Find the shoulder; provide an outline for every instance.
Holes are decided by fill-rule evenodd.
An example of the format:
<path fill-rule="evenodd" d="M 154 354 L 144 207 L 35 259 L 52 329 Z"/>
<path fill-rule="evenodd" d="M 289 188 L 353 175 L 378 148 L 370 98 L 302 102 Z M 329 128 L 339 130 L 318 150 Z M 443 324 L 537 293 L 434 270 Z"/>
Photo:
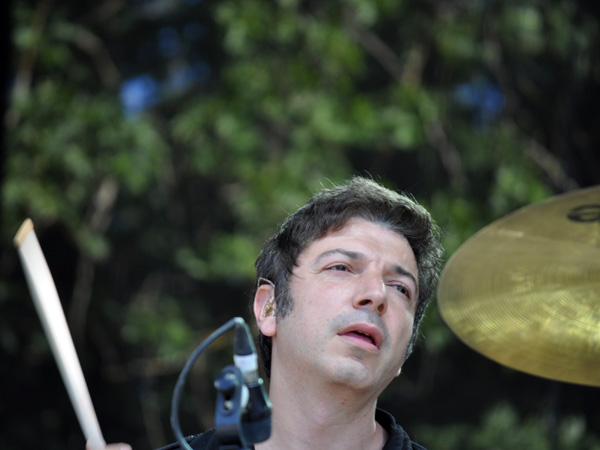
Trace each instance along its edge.
<path fill-rule="evenodd" d="M 210 429 L 203 433 L 192 435 L 185 438 L 186 441 L 190 446 L 193 450 L 219 450 L 219 444 L 215 436 L 215 429 Z M 182 450 L 178 442 L 173 443 L 156 450 Z"/>
<path fill-rule="evenodd" d="M 384 447 L 383 450 L 426 450 L 425 448 L 411 440 L 408 435 L 401 426 L 397 424 L 393 416 L 384 410 L 377 409 L 376 414 L 376 421 L 388 432 L 388 438 Z"/>

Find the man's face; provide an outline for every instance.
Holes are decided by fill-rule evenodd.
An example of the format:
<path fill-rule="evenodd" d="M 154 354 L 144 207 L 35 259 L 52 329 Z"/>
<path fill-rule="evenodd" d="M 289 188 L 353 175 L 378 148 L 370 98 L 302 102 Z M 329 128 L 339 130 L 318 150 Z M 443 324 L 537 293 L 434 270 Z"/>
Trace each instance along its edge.
<path fill-rule="evenodd" d="M 281 370 L 286 376 L 311 377 L 322 377 L 329 382 L 379 394 L 397 374 L 402 364 L 411 335 L 418 296 L 418 273 L 414 253 L 404 237 L 380 225 L 364 220 L 351 220 L 344 228 L 311 243 L 300 255 L 290 281 L 293 308 L 290 314 L 277 320 L 276 331 L 273 342 L 273 364 L 276 371 Z"/>

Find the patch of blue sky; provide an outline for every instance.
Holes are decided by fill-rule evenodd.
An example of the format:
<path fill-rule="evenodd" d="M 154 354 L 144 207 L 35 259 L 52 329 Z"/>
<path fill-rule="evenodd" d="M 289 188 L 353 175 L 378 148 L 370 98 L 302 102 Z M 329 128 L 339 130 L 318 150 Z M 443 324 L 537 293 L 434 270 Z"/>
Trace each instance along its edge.
<path fill-rule="evenodd" d="M 475 121 L 477 125 L 486 125 L 498 118 L 502 112 L 505 102 L 505 96 L 496 84 L 488 81 L 480 80 L 476 80 L 470 83 L 464 83 L 457 86 L 454 93 L 457 101 L 474 112 Z"/>
<path fill-rule="evenodd" d="M 139 113 L 156 104 L 159 100 L 159 86 L 155 79 L 149 75 L 144 74 L 137 77 L 126 80 L 121 84 L 120 96 L 124 109 L 127 114 L 134 114 Z"/>

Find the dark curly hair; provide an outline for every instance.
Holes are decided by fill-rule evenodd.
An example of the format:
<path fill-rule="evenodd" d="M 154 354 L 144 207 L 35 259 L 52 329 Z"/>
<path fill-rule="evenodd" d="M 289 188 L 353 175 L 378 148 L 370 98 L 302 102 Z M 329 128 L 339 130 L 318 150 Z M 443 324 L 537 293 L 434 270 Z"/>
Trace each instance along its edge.
<path fill-rule="evenodd" d="M 257 279 L 257 287 L 267 279 L 274 283 L 278 317 L 284 317 L 292 311 L 293 302 L 289 292 L 289 281 L 299 256 L 312 242 L 342 228 L 352 219 L 363 219 L 382 225 L 406 238 L 415 255 L 418 271 L 419 294 L 411 339 L 407 351 L 406 358 L 410 355 L 418 334 L 418 329 L 427 305 L 435 290 L 439 276 L 443 251 L 440 241 L 440 233 L 427 210 L 420 205 L 412 198 L 385 188 L 372 180 L 361 177 L 355 177 L 343 184 L 333 188 L 323 190 L 314 195 L 307 203 L 286 219 L 277 233 L 265 242 L 255 264 Z M 266 375 L 270 376 L 272 344 L 271 338 L 259 333 L 259 347 Z"/>

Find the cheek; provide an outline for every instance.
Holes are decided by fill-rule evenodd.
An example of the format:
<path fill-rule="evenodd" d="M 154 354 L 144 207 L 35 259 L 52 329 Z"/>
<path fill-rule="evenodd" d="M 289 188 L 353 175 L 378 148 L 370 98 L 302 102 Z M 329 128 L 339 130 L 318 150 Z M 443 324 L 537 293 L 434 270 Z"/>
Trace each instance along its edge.
<path fill-rule="evenodd" d="M 339 285 L 328 283 L 315 283 L 310 286 L 304 286 L 304 290 L 299 290 L 299 296 L 302 300 L 305 309 L 317 314 L 317 315 L 324 311 L 328 307 L 336 303 L 336 300 L 342 298 L 343 296 Z"/>
<path fill-rule="evenodd" d="M 395 334 L 398 345 L 407 345 L 412 334 L 414 323 L 414 315 L 413 308 L 407 305 L 404 305 L 399 309 L 395 315 L 395 320 L 391 321 L 388 326 L 389 331 Z"/>

